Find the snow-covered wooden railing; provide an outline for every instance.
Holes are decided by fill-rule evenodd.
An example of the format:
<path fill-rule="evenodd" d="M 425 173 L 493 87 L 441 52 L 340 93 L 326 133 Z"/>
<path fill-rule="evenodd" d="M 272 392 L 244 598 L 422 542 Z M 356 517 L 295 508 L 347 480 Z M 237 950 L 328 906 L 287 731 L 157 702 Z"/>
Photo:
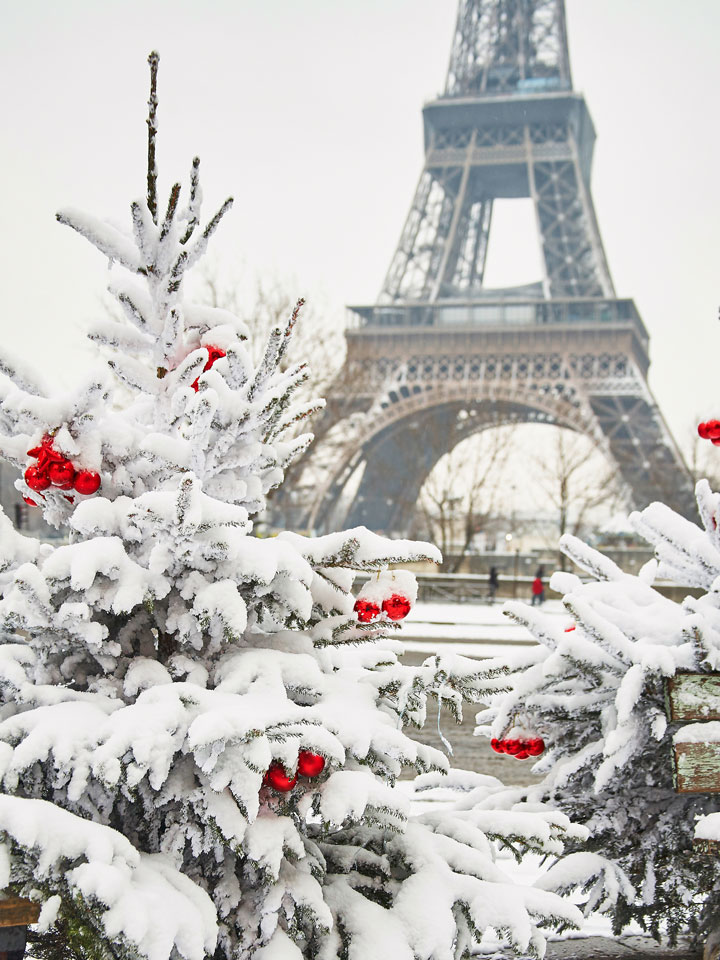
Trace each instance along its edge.
<path fill-rule="evenodd" d="M 38 922 L 41 907 L 39 903 L 28 899 L 16 897 L 9 897 L 0 901 L 0 958 L 6 958 L 13 960 L 24 955 L 28 925 Z"/>
<path fill-rule="evenodd" d="M 671 723 L 683 723 L 673 736 L 673 778 L 676 791 L 683 794 L 704 793 L 720 793 L 720 673 L 679 673 L 666 682 L 666 702 L 668 717 Z M 707 831 L 701 830 L 695 834 L 695 848 L 701 852 L 712 854 L 720 854 L 720 829 L 716 839 L 705 835 Z M 714 814 L 705 820 L 717 817 L 720 821 L 720 815 Z"/>

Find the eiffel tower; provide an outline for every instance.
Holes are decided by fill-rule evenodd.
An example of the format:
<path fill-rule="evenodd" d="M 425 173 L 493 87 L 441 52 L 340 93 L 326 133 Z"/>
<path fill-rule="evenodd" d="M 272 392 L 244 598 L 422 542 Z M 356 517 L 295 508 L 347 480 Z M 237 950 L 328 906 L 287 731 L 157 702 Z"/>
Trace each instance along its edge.
<path fill-rule="evenodd" d="M 590 177 L 595 130 L 583 97 L 572 88 L 563 0 L 461 0 L 444 93 L 423 108 L 425 163 L 411 207 L 376 305 L 351 307 L 355 322 L 347 334 L 347 358 L 316 431 L 318 439 L 305 464 L 290 513 L 297 525 L 319 530 L 363 524 L 375 530 L 407 533 L 421 486 L 440 457 L 466 436 L 502 423 L 544 422 L 589 435 L 616 465 L 636 508 L 658 498 L 694 517 L 690 476 L 647 384 L 649 336 L 632 299 L 617 299 L 592 204 Z M 485 288 L 484 275 L 493 204 L 499 198 L 530 198 L 534 206 L 544 268 L 541 282 L 502 290 Z"/>

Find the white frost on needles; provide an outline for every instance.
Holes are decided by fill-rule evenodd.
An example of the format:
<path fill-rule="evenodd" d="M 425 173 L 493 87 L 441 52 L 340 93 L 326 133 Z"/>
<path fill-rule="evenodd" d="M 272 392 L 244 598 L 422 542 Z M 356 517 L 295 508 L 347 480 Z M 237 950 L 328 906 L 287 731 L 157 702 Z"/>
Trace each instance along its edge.
<path fill-rule="evenodd" d="M 140 853 L 123 835 L 108 827 L 79 818 L 46 801 L 0 796 L 0 829 L 7 838 L 0 859 L 0 886 L 5 887 L 13 875 L 14 846 L 26 850 L 35 861 L 35 883 L 58 887 L 74 898 L 81 897 L 101 923 L 108 940 L 126 940 L 149 960 L 166 960 L 175 951 L 188 960 L 200 960 L 213 951 L 217 940 L 217 920 L 212 901 L 206 892 L 182 873 L 164 855 Z"/>
<path fill-rule="evenodd" d="M 612 914 L 618 930 L 633 918 L 654 935 L 706 929 L 720 909 L 720 880 L 703 866 L 702 858 L 690 856 L 696 815 L 706 815 L 698 835 L 715 831 L 717 802 L 714 797 L 676 794 L 672 780 L 672 743 L 719 741 L 719 721 L 680 726 L 666 718 L 665 682 L 679 672 L 704 672 L 720 670 L 720 496 L 701 480 L 696 492 L 702 526 L 695 525 L 658 502 L 631 517 L 632 524 L 655 546 L 656 560 L 646 565 L 637 577 L 623 572 L 610 560 L 573 537 L 563 537 L 560 547 L 591 580 L 568 573 L 555 573 L 550 586 L 563 594 L 568 616 L 565 622 L 521 603 L 507 603 L 506 612 L 533 632 L 539 646 L 515 654 L 512 662 L 499 659 L 487 665 L 507 670 L 504 680 L 510 690 L 496 694 L 491 705 L 478 715 L 477 735 L 501 738 L 516 723 L 542 737 L 547 748 L 533 769 L 545 778 L 525 791 L 528 800 L 549 802 L 591 830 L 587 846 L 569 843 L 570 856 L 547 874 L 547 888 L 564 892 L 576 887 L 585 891 L 585 912 L 600 908 Z M 701 590 L 701 595 L 674 602 L 653 585 L 657 575 Z"/>
<path fill-rule="evenodd" d="M 230 201 L 200 230 L 200 190 L 196 160 L 184 209 L 174 186 L 165 215 L 158 212 L 151 168 L 148 199 L 132 203 L 129 233 L 71 209 L 58 215 L 110 259 L 119 318 L 102 320 L 90 332 L 99 360 L 85 382 L 61 396 L 46 389 L 19 365 L 0 360 L 0 369 L 13 385 L 0 384 L 0 453 L 21 473 L 15 487 L 38 502 L 47 520 L 68 532 L 68 544 L 54 548 L 18 535 L 0 511 L 0 790 L 0 848 L 13 855 L 4 877 L 22 894 L 39 888 L 48 901 L 41 936 L 62 936 L 69 949 L 81 953 L 88 938 L 122 960 L 194 960 L 213 950 L 234 960 L 443 959 L 466 952 L 493 926 L 520 950 L 542 955 L 545 926 L 578 923 L 576 908 L 551 892 L 525 889 L 513 905 L 513 887 L 494 862 L 498 846 L 555 853 L 573 833 L 564 819 L 521 805 L 498 812 L 449 809 L 440 816 L 411 817 L 395 780 L 409 768 L 421 773 L 449 770 L 444 754 L 409 737 L 403 727 L 424 724 L 431 699 L 443 699 L 459 717 L 463 700 L 476 702 L 498 688 L 497 670 L 460 657 L 436 657 L 417 667 L 400 663 L 399 625 L 385 617 L 361 624 L 354 611 L 357 573 L 414 602 L 415 579 L 394 565 L 441 558 L 435 546 L 405 540 L 391 541 L 360 528 L 313 538 L 289 532 L 266 538 L 253 537 L 253 520 L 311 438 L 301 430 L 308 415 L 322 406 L 293 399 L 307 375 L 303 365 L 288 365 L 286 351 L 298 313 L 269 331 L 264 354 L 256 365 L 244 345 L 244 325 L 225 311 L 188 303 L 183 297 L 184 274 L 200 258 Z M 100 489 L 89 497 L 52 487 L 36 495 L 24 480 L 32 449 L 43 443 L 101 479 Z M 264 776 L 279 766 L 289 791 L 275 789 Z M 303 770 L 301 753 L 313 755 L 317 776 Z"/>

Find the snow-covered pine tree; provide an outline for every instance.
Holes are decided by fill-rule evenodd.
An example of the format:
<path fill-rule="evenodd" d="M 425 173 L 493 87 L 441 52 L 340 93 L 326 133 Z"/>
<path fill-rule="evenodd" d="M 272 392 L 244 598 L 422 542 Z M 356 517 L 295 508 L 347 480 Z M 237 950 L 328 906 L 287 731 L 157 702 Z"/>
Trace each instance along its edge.
<path fill-rule="evenodd" d="M 412 577 L 389 572 L 389 565 L 439 556 L 429 544 L 385 540 L 361 528 L 314 539 L 288 532 L 266 539 L 252 537 L 252 519 L 309 436 L 282 437 L 314 408 L 292 400 L 305 370 L 280 366 L 297 315 L 270 334 L 262 361 L 253 366 L 236 317 L 183 299 L 183 279 L 203 253 L 230 201 L 201 230 L 198 161 L 193 162 L 188 203 L 183 207 L 175 184 L 165 215 L 158 210 L 155 152 L 157 56 L 152 54 L 147 197 L 132 204 L 131 234 L 72 209 L 57 216 L 93 243 L 113 265 L 110 288 L 122 309 L 122 319 L 97 323 L 90 334 L 99 358 L 86 383 L 66 394 L 50 390 L 17 363 L 3 359 L 0 453 L 23 473 L 17 488 L 68 534 L 69 543 L 56 547 L 23 537 L 0 515 L 0 622 L 3 632 L 0 648 L 0 889 L 44 899 L 34 954 L 51 958 L 175 958 L 407 960 L 463 957 L 485 929 L 495 928 L 526 954 L 543 953 L 542 925 L 579 923 L 578 909 L 550 891 L 513 885 L 494 862 L 497 845 L 552 852 L 574 831 L 567 818 L 539 807 L 495 815 L 444 809 L 410 817 L 406 795 L 394 785 L 402 770 L 445 770 L 447 758 L 405 735 L 404 724 L 422 724 L 431 694 L 454 708 L 498 685 L 493 673 L 461 658 L 433 658 L 421 667 L 401 666 L 394 619 L 412 598 Z M 356 616 L 353 585 L 357 572 L 377 572 L 362 617 Z M 384 615 L 371 610 L 382 582 L 403 587 Z"/>
<path fill-rule="evenodd" d="M 593 579 L 585 582 L 572 573 L 555 573 L 550 586 L 564 595 L 565 620 L 513 601 L 505 609 L 514 620 L 527 626 L 540 643 L 508 664 L 512 688 L 478 716 L 477 734 L 500 738 L 515 725 L 543 738 L 547 750 L 534 767 L 546 777 L 527 792 L 528 800 L 552 803 L 590 830 L 590 838 L 551 869 L 543 885 L 549 890 L 585 886 L 587 913 L 597 908 L 610 912 L 617 933 L 633 919 L 655 936 L 666 934 L 672 939 L 685 932 L 707 935 L 720 915 L 720 861 L 692 852 L 696 818 L 720 810 L 720 800 L 711 794 L 677 794 L 672 783 L 672 741 L 678 725 L 666 722 L 663 681 L 680 671 L 720 671 L 720 496 L 701 480 L 696 491 L 702 528 L 678 515 L 659 502 L 630 517 L 634 528 L 655 547 L 656 557 L 635 576 L 623 572 L 610 560 L 572 536 L 563 537 L 560 548 Z M 653 587 L 656 577 L 703 591 L 699 600 L 689 596 L 678 604 Z"/>

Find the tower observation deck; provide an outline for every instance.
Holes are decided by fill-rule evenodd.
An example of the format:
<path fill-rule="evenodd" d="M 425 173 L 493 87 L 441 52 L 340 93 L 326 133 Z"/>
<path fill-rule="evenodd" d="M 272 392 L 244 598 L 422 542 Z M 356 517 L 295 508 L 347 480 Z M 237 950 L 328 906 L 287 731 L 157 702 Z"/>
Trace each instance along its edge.
<path fill-rule="evenodd" d="M 406 221 L 376 304 L 352 307 L 356 323 L 347 333 L 347 357 L 317 428 L 318 441 L 305 460 L 294 504 L 284 502 L 288 522 L 318 530 L 363 524 L 373 529 L 406 534 L 421 486 L 440 457 L 462 438 L 501 423 L 545 422 L 589 435 L 616 465 L 637 508 L 660 498 L 687 515 L 694 511 L 689 473 L 648 387 L 648 334 L 632 300 L 616 297 L 593 207 L 590 180 L 595 130 L 583 97 L 572 88 L 563 0 L 460 0 L 444 94 L 423 108 L 425 162 Z M 535 212 L 544 275 L 538 283 L 499 290 L 485 287 L 484 275 L 494 200 L 529 197 Z"/>

